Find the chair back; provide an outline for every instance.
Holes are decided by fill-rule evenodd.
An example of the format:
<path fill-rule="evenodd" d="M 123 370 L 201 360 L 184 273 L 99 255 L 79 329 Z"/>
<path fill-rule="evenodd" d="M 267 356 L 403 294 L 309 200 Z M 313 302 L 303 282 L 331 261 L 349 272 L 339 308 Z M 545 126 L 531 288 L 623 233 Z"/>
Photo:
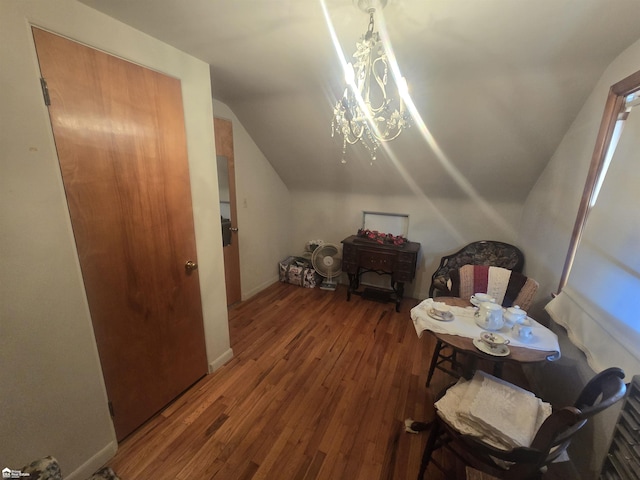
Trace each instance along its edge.
<path fill-rule="evenodd" d="M 626 385 L 623 380 L 625 376 L 623 370 L 617 367 L 611 367 L 594 376 L 584 387 L 573 406 L 580 412 L 579 419 L 581 420 L 563 433 L 560 439 L 568 446 L 570 439 L 590 418 L 621 400 L 624 396 L 626 392 Z"/>
<path fill-rule="evenodd" d="M 592 416 L 611 406 L 623 398 L 626 392 L 626 385 L 624 382 L 625 375 L 622 369 L 615 367 L 611 367 L 601 372 L 593 377 L 582 390 L 574 405 L 574 406 L 582 411 L 582 418 L 587 419 Z"/>
<path fill-rule="evenodd" d="M 449 255 L 443 256 L 438 267 L 432 276 L 432 280 L 429 292 L 429 297 L 432 297 L 437 289 L 441 295 L 447 295 L 451 293 L 448 284 L 450 278 L 448 273 L 452 270 L 456 270 L 465 265 L 482 265 L 503 267 L 516 272 L 522 272 L 524 264 L 524 255 L 517 247 L 503 242 L 485 240 L 470 243 L 454 253 Z"/>
<path fill-rule="evenodd" d="M 570 443 L 572 438 L 587 422 L 581 418 L 582 411 L 574 407 L 566 407 L 555 411 L 542 423 L 529 447 L 516 448 L 506 453 L 501 460 L 514 463 L 505 474 L 503 478 L 518 480 L 529 478 L 536 478 L 542 468 L 552 462 L 564 452 Z"/>
<path fill-rule="evenodd" d="M 496 302 L 505 307 L 518 306 L 527 311 L 532 303 L 539 286 L 538 282 L 518 272 L 499 267 L 470 265 L 466 265 L 450 273 L 451 283 L 451 295 L 466 299 L 470 298 L 475 293 L 487 293 L 496 298 Z"/>

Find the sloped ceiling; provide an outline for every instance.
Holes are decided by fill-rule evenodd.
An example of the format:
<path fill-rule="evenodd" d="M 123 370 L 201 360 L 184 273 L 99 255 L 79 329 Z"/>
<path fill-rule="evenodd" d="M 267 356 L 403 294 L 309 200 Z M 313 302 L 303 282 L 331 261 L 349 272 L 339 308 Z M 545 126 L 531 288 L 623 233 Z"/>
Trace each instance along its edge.
<path fill-rule="evenodd" d="M 389 0 L 382 12 L 397 60 L 425 129 L 417 122 L 371 164 L 367 152 L 359 146 L 348 148 L 346 165 L 341 164 L 342 142 L 330 136 L 333 105 L 344 89 L 343 76 L 319 0 L 82 0 L 86 4 L 210 64 L 213 96 L 229 106 L 290 189 L 393 194 L 419 190 L 432 197 L 478 194 L 491 201 L 523 201 L 606 66 L 625 48 L 640 38 L 640 0 Z M 325 0 L 325 4 L 345 57 L 351 57 L 357 40 L 366 30 L 369 18 L 349 0 Z"/>

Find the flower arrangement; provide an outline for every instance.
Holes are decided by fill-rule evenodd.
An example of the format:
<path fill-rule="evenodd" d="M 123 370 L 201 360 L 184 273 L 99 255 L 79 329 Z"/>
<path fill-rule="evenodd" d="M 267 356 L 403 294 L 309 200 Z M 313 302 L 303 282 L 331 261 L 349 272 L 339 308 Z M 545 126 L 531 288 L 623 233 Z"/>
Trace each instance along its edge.
<path fill-rule="evenodd" d="M 387 233 L 379 232 L 375 230 L 363 229 L 359 229 L 357 233 L 357 237 L 365 238 L 380 244 L 388 244 L 397 246 L 401 246 L 408 242 L 406 238 L 401 235 L 397 236 Z"/>

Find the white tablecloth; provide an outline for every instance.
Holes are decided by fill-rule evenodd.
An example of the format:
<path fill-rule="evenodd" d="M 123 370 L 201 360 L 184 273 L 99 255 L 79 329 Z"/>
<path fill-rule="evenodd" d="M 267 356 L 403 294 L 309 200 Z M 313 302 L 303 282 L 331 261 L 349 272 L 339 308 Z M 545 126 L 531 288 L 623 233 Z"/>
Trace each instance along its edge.
<path fill-rule="evenodd" d="M 433 308 L 434 299 L 428 298 L 419 304 L 411 310 L 411 316 L 417 334 L 419 338 L 427 330 L 437 333 L 456 335 L 471 338 L 478 338 L 484 330 L 475 323 L 475 307 L 448 307 L 455 317 L 453 321 L 446 322 L 435 319 L 427 313 Z M 538 350 L 557 352 L 555 358 L 560 358 L 560 350 L 557 335 L 549 329 L 528 317 L 531 323 L 533 334 L 530 340 L 523 341 L 514 334 L 511 329 L 504 327 L 497 332 L 509 339 L 510 345 Z"/>

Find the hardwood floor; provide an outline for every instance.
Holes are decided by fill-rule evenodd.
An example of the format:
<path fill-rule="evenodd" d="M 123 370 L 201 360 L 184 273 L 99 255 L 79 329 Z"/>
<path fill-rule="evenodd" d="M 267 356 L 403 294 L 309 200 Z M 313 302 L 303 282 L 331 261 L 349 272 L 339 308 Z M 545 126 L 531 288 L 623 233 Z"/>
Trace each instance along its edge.
<path fill-rule="evenodd" d="M 409 434 L 404 431 L 404 420 L 410 417 L 419 420 L 431 419 L 434 414 L 431 393 L 438 391 L 452 379 L 441 372 L 436 373 L 429 389 L 425 388 L 426 373 L 434 342 L 430 334 L 418 339 L 408 312 L 419 301 L 405 298 L 400 313 L 395 312 L 393 303 L 382 304 L 354 297 L 348 303 L 344 286 L 332 292 L 277 283 L 251 299 L 230 309 L 229 327 L 234 358 L 217 371 L 202 379 L 172 404 L 120 444 L 119 451 L 110 464 L 123 479 L 221 479 L 225 480 L 266 479 L 286 480 L 339 479 L 412 479 L 416 477 L 427 434 Z M 445 477 L 432 466 L 427 473 L 427 479 L 439 480 Z M 464 478 L 464 467 L 459 465 L 460 478 Z"/>

